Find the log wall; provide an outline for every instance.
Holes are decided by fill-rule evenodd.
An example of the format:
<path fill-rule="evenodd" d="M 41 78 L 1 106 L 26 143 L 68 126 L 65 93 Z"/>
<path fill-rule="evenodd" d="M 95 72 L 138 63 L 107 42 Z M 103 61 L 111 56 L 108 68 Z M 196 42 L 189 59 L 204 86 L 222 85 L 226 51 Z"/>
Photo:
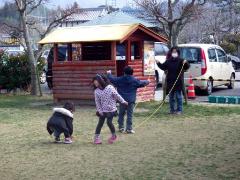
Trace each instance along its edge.
<path fill-rule="evenodd" d="M 107 70 L 112 70 L 112 74 L 116 74 L 116 61 L 107 60 L 109 61 L 97 61 L 89 62 L 91 61 L 71 62 L 64 62 L 60 63 L 58 62 L 53 64 L 53 94 L 55 102 L 68 100 L 79 101 L 94 100 L 94 95 L 92 85 L 92 79 L 97 73 L 102 74 L 106 73 Z M 138 101 L 146 101 L 154 99 L 155 83 L 155 76 L 143 76 L 143 64 L 141 60 L 135 60 L 128 63 L 134 70 L 134 76 L 141 80 L 148 80 L 148 79 L 152 82 L 146 87 L 138 89 L 137 98 Z"/>
<path fill-rule="evenodd" d="M 141 60 L 136 60 L 134 61 L 129 61 L 128 64 L 130 66 L 134 69 L 134 76 L 139 79 L 142 80 L 149 80 L 150 82 L 150 84 L 148 86 L 141 88 L 138 89 L 137 94 L 137 101 L 147 101 L 152 100 L 154 99 L 156 83 L 155 78 L 155 76 L 144 76 L 143 63 Z"/>
<path fill-rule="evenodd" d="M 96 61 L 62 62 L 64 63 L 55 62 L 53 65 L 53 92 L 54 100 L 55 102 L 67 100 L 79 101 L 84 100 L 93 100 L 94 96 L 92 84 L 92 79 L 97 73 L 101 74 L 106 73 L 107 70 L 112 70 L 112 74 L 116 74 L 116 62 L 111 60 L 105 60 L 103 61 Z"/>

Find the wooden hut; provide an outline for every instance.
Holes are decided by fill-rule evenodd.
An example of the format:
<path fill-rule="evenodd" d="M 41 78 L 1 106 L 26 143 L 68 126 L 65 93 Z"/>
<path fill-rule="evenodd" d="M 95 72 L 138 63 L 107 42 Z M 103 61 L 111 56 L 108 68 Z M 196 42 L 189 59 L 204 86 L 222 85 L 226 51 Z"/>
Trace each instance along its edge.
<path fill-rule="evenodd" d="M 54 44 L 54 61 L 52 65 L 53 77 L 53 96 L 55 102 L 68 100 L 79 101 L 93 100 L 93 90 L 90 84 L 93 77 L 98 73 L 106 73 L 107 70 L 111 70 L 114 75 L 119 76 L 123 75 L 123 68 L 127 65 L 131 66 L 134 70 L 134 75 L 141 80 L 149 79 L 151 83 L 146 88 L 142 88 L 138 90 L 137 99 L 140 101 L 150 100 L 154 98 L 155 86 L 155 78 L 154 74 L 148 75 L 144 70 L 144 42 L 166 42 L 167 39 L 140 24 L 125 24 L 123 25 L 116 24 L 112 25 L 84 26 L 74 27 L 58 28 L 52 32 L 39 42 L 41 44 Z M 65 61 L 58 61 L 58 48 L 63 45 L 67 46 L 67 57 Z"/>

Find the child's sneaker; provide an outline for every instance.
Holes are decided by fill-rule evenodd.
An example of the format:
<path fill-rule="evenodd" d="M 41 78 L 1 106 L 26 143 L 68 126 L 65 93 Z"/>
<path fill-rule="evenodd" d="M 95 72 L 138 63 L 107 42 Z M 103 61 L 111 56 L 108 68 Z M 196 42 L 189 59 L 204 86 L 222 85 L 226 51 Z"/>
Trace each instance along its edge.
<path fill-rule="evenodd" d="M 182 115 L 182 111 L 178 111 L 174 114 L 178 115 Z"/>
<path fill-rule="evenodd" d="M 55 137 L 55 143 L 60 143 L 61 142 L 60 137 Z"/>
<path fill-rule="evenodd" d="M 94 140 L 94 144 L 98 145 L 96 144 L 102 144 L 102 142 L 100 136 L 96 136 Z"/>
<path fill-rule="evenodd" d="M 111 144 L 117 140 L 117 136 L 116 135 L 112 135 L 108 140 L 108 143 Z"/>
<path fill-rule="evenodd" d="M 122 133 L 126 132 L 125 131 L 125 129 L 123 128 L 119 128 L 119 132 Z"/>
<path fill-rule="evenodd" d="M 135 131 L 131 129 L 132 130 L 126 130 L 126 133 L 129 134 L 135 134 Z"/>
<path fill-rule="evenodd" d="M 69 138 L 65 138 L 64 144 L 72 144 L 72 140 L 69 136 Z"/>

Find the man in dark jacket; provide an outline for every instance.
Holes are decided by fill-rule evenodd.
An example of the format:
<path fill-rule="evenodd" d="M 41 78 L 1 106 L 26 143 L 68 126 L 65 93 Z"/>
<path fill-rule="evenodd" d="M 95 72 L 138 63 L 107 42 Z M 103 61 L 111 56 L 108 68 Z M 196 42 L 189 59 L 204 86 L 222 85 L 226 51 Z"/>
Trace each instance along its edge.
<path fill-rule="evenodd" d="M 170 55 L 168 59 L 162 64 L 160 62 L 156 62 L 160 69 L 161 69 L 168 72 L 167 75 L 166 79 L 167 85 L 167 94 L 169 93 L 170 114 L 182 114 L 183 109 L 182 106 L 182 95 L 184 72 L 185 71 L 190 67 L 189 63 L 187 61 L 180 58 L 180 52 L 178 48 L 177 47 L 173 47 L 170 51 Z M 175 96 L 177 100 L 177 109 L 175 109 Z M 178 79 L 177 78 L 182 68 L 183 66 L 183 69 Z"/>
<path fill-rule="evenodd" d="M 73 143 L 72 142 L 72 136 L 71 138 L 73 131 L 73 115 L 74 107 L 73 103 L 66 103 L 63 108 L 54 108 L 53 110 L 53 114 L 49 120 L 47 124 L 47 130 L 51 136 L 53 133 L 55 137 L 55 142 L 60 142 L 60 134 L 63 133 L 64 133 L 65 139 L 64 143 L 69 144 Z"/>
<path fill-rule="evenodd" d="M 126 133 L 131 133 L 129 134 L 135 133 L 133 129 L 132 128 L 132 118 L 134 107 L 135 106 L 137 89 L 145 86 L 149 84 L 149 81 L 145 80 L 140 80 L 136 79 L 133 75 L 133 70 L 130 66 L 126 66 L 124 69 L 124 76 L 119 77 L 115 77 L 111 75 L 111 71 L 107 71 L 108 77 L 112 84 L 116 87 L 118 92 L 124 99 L 124 100 L 128 102 L 128 106 L 122 105 L 120 105 L 119 116 L 118 122 L 119 126 L 119 131 L 123 133 L 124 131 L 125 133 L 124 124 L 124 116 L 127 110 L 127 120 Z"/>

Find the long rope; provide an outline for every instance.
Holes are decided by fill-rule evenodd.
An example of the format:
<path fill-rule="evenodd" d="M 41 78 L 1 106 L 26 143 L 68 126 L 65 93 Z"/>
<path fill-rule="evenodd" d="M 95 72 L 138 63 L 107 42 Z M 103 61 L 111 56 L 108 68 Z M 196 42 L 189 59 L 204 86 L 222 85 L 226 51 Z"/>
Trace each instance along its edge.
<path fill-rule="evenodd" d="M 181 69 L 172 87 L 168 93 L 160 104 L 154 111 L 152 114 L 145 119 L 139 124 L 134 128 L 136 129 L 140 127 L 152 118 L 163 105 L 165 103 L 166 99 L 173 90 L 182 73 L 185 63 L 184 61 L 181 68 Z"/>
<path fill-rule="evenodd" d="M 164 104 L 166 100 L 166 99 L 173 90 L 176 85 L 176 84 L 180 77 L 182 73 L 185 63 L 184 61 L 181 68 L 181 69 L 172 87 L 168 93 L 158 107 L 154 110 L 152 114 L 149 114 L 151 115 L 146 117 L 148 118 L 146 118 L 140 123 L 136 126 L 135 125 L 135 129 L 139 128 L 140 127 L 152 118 L 161 108 Z M 88 136 L 90 136 L 91 135 L 92 137 L 92 132 L 89 132 L 83 135 Z M 141 102 L 139 102 L 135 104 L 134 111 L 138 105 Z M 101 133 L 103 133 L 107 131 L 109 129 L 105 128 L 107 129 L 103 129 Z M 150 79 L 150 75 L 149 74 L 148 80 Z M 146 86 L 145 87 L 146 89 Z"/>

